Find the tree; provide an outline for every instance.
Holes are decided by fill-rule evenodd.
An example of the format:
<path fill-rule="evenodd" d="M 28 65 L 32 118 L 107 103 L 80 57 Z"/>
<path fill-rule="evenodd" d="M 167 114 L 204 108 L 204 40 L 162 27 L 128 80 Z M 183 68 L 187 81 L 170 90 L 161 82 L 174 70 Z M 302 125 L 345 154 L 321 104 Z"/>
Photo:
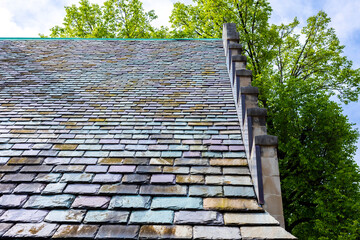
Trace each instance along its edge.
<path fill-rule="evenodd" d="M 270 25 L 271 8 L 268 0 L 194 0 L 193 6 L 176 2 L 170 19 L 175 35 L 182 37 L 221 38 L 223 22 L 236 22 L 245 53 L 248 57 L 248 66 L 253 72 L 253 85 L 259 87 L 261 105 L 268 109 L 268 132 L 279 137 L 279 158 L 286 228 L 300 239 L 357 239 L 360 234 L 360 178 L 359 169 L 353 159 L 356 148 L 355 144 L 358 134 L 342 113 L 340 106 L 330 99 L 335 94 L 342 102 L 357 101 L 360 90 L 360 69 L 352 69 L 352 62 L 342 55 L 343 47 L 340 43 L 333 29 L 329 27 L 330 18 L 323 12 L 309 18 L 299 34 L 296 34 L 295 29 L 299 29 L 299 22 L 296 18 L 290 24 Z"/>
<path fill-rule="evenodd" d="M 101 38 L 165 38 L 167 35 L 168 29 L 164 27 L 157 29 L 151 26 L 151 22 L 157 18 L 157 17 L 154 11 L 144 12 L 141 1 L 137 0 L 106 0 L 101 8 L 98 4 L 90 4 L 89 0 L 80 0 L 79 7 L 75 5 L 65 7 L 66 15 L 64 19 L 63 26 L 56 26 L 50 29 L 51 32 L 50 37 L 58 37 Z M 41 38 L 46 36 L 40 34 Z"/>

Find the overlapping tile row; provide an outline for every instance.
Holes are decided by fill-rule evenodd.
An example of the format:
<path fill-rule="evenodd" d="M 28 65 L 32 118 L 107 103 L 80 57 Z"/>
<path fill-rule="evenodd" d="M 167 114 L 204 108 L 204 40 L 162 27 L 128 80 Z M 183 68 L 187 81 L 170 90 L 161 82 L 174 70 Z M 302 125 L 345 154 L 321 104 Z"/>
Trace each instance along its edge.
<path fill-rule="evenodd" d="M 0 209 L 0 235 L 5 238 L 39 237 L 46 238 L 149 239 L 154 238 L 207 239 L 250 239 L 280 232 L 286 238 L 286 233 L 278 226 L 278 222 L 263 210 L 256 199 L 250 175 L 226 66 L 221 41 L 146 41 L 40 40 L 4 41 L 0 42 Z"/>

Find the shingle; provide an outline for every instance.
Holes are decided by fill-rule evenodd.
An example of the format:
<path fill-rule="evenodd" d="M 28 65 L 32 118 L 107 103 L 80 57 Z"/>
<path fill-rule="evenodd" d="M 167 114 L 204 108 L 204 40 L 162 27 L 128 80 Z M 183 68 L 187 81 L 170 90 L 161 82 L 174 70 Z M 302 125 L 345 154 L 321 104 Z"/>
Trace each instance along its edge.
<path fill-rule="evenodd" d="M 142 226 L 140 230 L 139 237 L 142 239 L 192 239 L 192 227 L 190 226 L 180 226 L 172 225 L 174 226 L 158 225 L 145 225 L 147 226 Z"/>
<path fill-rule="evenodd" d="M 173 211 L 165 210 L 151 211 L 153 210 L 148 210 L 144 211 L 133 211 L 130 216 L 129 223 L 132 224 L 136 224 L 140 223 L 145 224 L 143 223 L 150 224 L 154 224 L 152 223 L 159 224 L 171 224 L 173 221 L 174 213 Z"/>
<path fill-rule="evenodd" d="M 98 230 L 99 226 L 95 225 L 61 225 L 57 230 L 53 236 L 53 238 L 76 238 L 83 239 L 90 238 L 94 238 Z"/>
<path fill-rule="evenodd" d="M 56 230 L 57 226 L 56 224 L 42 223 L 17 223 L 11 228 L 2 236 L 6 237 L 10 237 L 15 238 L 26 237 L 30 238 L 31 237 L 44 237 L 42 238 L 48 237 L 46 238 L 51 237 L 55 230 Z"/>
<path fill-rule="evenodd" d="M 96 239 L 136 239 L 138 235 L 139 229 L 141 227 L 134 225 L 124 225 L 105 225 L 101 226 L 96 236 Z"/>

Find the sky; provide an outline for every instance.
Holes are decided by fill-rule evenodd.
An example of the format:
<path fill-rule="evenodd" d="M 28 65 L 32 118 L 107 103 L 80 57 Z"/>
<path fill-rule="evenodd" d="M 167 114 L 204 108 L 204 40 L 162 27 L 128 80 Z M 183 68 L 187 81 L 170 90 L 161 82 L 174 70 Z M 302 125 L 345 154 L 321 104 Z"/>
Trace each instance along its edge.
<path fill-rule="evenodd" d="M 272 8 L 273 12 L 270 22 L 277 24 L 290 22 L 296 16 L 301 23 L 305 24 L 307 18 L 315 14 L 320 10 L 325 11 L 332 19 L 330 26 L 334 28 L 340 40 L 341 44 L 345 45 L 344 54 L 354 63 L 354 67 L 360 68 L 360 42 L 360 19 L 359 14 L 360 4 L 359 0 L 290 0 L 269 0 Z M 39 33 L 49 35 L 51 27 L 61 24 L 65 14 L 64 6 L 68 6 L 79 2 L 79 0 L 0 0 L 0 37 L 38 37 Z M 158 17 L 153 23 L 156 26 L 164 25 L 169 26 L 168 20 L 174 3 L 178 1 L 189 4 L 193 1 L 190 0 L 142 0 L 145 11 L 154 10 Z M 347 105 L 343 105 L 344 112 L 348 117 L 351 122 L 356 124 L 356 128 L 360 129 L 360 102 L 356 103 L 351 103 Z M 357 142 L 358 150 L 355 159 L 360 167 L 360 141 Z M 89 0 L 94 3 L 102 4 L 105 0 Z"/>

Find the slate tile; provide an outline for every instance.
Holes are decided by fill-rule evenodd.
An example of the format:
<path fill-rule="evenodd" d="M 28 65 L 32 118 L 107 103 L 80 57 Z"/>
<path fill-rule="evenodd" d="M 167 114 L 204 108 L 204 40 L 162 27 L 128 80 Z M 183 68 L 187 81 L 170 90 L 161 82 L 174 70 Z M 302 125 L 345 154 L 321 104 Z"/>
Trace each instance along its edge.
<path fill-rule="evenodd" d="M 48 165 L 27 165 L 23 167 L 20 172 L 29 173 L 38 173 L 42 172 L 46 173 L 47 172 L 51 172 L 51 170 L 52 170 L 54 166 Z"/>
<path fill-rule="evenodd" d="M 164 184 L 175 184 L 175 175 L 173 174 L 153 174 L 151 177 L 151 183 Z"/>
<path fill-rule="evenodd" d="M 109 171 L 107 172 L 112 173 L 131 173 L 135 171 L 136 166 L 134 165 L 119 165 L 117 166 L 110 166 Z"/>
<path fill-rule="evenodd" d="M 45 185 L 46 184 L 36 183 L 21 183 L 14 189 L 14 193 L 39 193 L 44 189 Z"/>
<path fill-rule="evenodd" d="M 0 181 L 1 182 L 30 182 L 35 178 L 35 174 L 26 173 L 18 173 L 14 174 L 6 174 Z"/>
<path fill-rule="evenodd" d="M 80 158 L 72 158 L 70 162 L 70 164 L 96 164 L 98 160 L 98 158 L 94 157 L 89 157 L 83 158 L 84 157 Z"/>
<path fill-rule="evenodd" d="M 56 165 L 69 164 L 71 159 L 70 157 L 66 158 L 68 157 L 46 157 L 44 161 L 45 164 L 52 164 Z"/>
<path fill-rule="evenodd" d="M 136 225 L 102 225 L 99 230 L 96 236 L 96 239 L 137 239 L 138 234 L 139 230 L 140 227 Z"/>
<path fill-rule="evenodd" d="M 100 196 L 77 196 L 72 205 L 72 208 L 107 208 L 108 205 L 110 201 L 110 197 Z"/>
<path fill-rule="evenodd" d="M 56 182 L 61 178 L 62 174 L 60 173 L 40 173 L 35 177 L 34 182 Z"/>
<path fill-rule="evenodd" d="M 109 207 L 109 209 L 116 209 L 123 208 L 130 209 L 128 208 L 139 209 L 145 209 L 149 208 L 150 204 L 150 197 L 142 196 L 116 196 L 112 197 Z"/>
<path fill-rule="evenodd" d="M 148 183 L 150 180 L 150 175 L 144 174 L 125 174 L 122 180 L 123 183 Z"/>
<path fill-rule="evenodd" d="M 276 219 L 266 212 L 267 213 L 225 213 L 224 216 L 224 220 L 226 225 L 278 225 L 279 223 Z"/>
<path fill-rule="evenodd" d="M 150 161 L 150 165 L 173 165 L 174 161 L 174 159 L 172 158 L 151 158 Z"/>
<path fill-rule="evenodd" d="M 5 237 L 20 238 L 24 237 L 22 238 L 40 237 L 47 238 L 51 237 L 56 230 L 58 226 L 58 225 L 54 224 L 44 223 L 17 223 L 8 230 L 3 236 Z"/>
<path fill-rule="evenodd" d="M 49 185 L 48 183 L 42 192 L 42 194 L 55 194 L 62 193 L 64 189 L 67 184 L 65 183 L 50 183 Z"/>
<path fill-rule="evenodd" d="M 135 157 L 159 157 L 161 156 L 161 152 L 159 151 L 137 151 L 135 155 Z"/>
<path fill-rule="evenodd" d="M 214 210 L 229 211 L 235 211 L 233 210 L 242 211 L 263 211 L 262 206 L 261 208 L 255 199 L 232 198 L 204 198 L 203 203 L 204 209 Z"/>
<path fill-rule="evenodd" d="M 71 205 L 75 197 L 72 195 L 64 194 L 62 195 L 50 195 L 46 196 L 34 195 L 30 196 L 29 200 L 25 203 L 24 207 L 27 208 L 69 208 Z"/>
<path fill-rule="evenodd" d="M 151 204 L 151 209 L 169 209 L 173 210 L 186 209 L 202 209 L 202 198 L 182 197 L 154 197 Z"/>
<path fill-rule="evenodd" d="M 256 197 L 255 194 L 253 186 L 246 187 L 240 186 L 224 186 L 224 196 L 244 197 L 250 197 L 250 198 L 254 197 L 254 198 Z"/>
<path fill-rule="evenodd" d="M 162 170 L 161 166 L 140 166 L 142 165 L 138 166 L 136 172 L 139 173 L 158 173 L 162 172 Z"/>
<path fill-rule="evenodd" d="M 221 173 L 221 168 L 219 167 L 207 167 L 193 166 L 195 167 L 191 167 L 190 173 L 193 174 L 221 174 L 222 172 Z"/>
<path fill-rule="evenodd" d="M 53 172 L 58 172 L 65 173 L 63 172 L 72 173 L 76 173 L 83 172 L 85 168 L 85 165 L 59 165 L 54 167 Z"/>
<path fill-rule="evenodd" d="M 53 238 L 73 238 L 84 239 L 88 238 L 93 239 L 95 236 L 99 228 L 99 226 L 95 225 L 66 225 L 64 224 L 59 227 L 53 236 Z"/>
<path fill-rule="evenodd" d="M 237 239 L 241 239 L 240 230 L 238 227 L 231 227 L 211 226 L 194 226 L 193 231 L 193 235 L 194 239 L 229 239 L 233 240 Z"/>
<path fill-rule="evenodd" d="M 98 192 L 100 188 L 100 184 L 68 184 L 64 191 L 64 193 L 84 194 L 94 194 Z"/>
<path fill-rule="evenodd" d="M 10 184 L 4 183 L 0 183 L 0 193 L 3 194 L 8 193 L 12 193 L 12 192 L 16 186 L 16 184 Z"/>
<path fill-rule="evenodd" d="M 84 153 L 84 151 L 60 151 L 57 156 L 60 157 L 81 157 Z"/>
<path fill-rule="evenodd" d="M 120 182 L 122 177 L 122 174 L 114 174 L 108 173 L 106 174 L 96 174 L 92 182 L 95 183 L 113 183 Z"/>
<path fill-rule="evenodd" d="M 163 169 L 163 173 L 167 173 L 182 174 L 188 174 L 190 172 L 190 168 L 188 167 L 184 167 L 174 166 L 176 167 L 170 166 L 165 166 Z"/>
<path fill-rule="evenodd" d="M 13 224 L 11 223 L 0 223 L 0 237 L 9 229 L 11 229 L 9 228 L 13 226 Z"/>
<path fill-rule="evenodd" d="M 21 165 L 28 165 L 41 164 L 43 162 L 44 158 L 40 157 L 12 157 L 8 162 L 8 164 Z"/>
<path fill-rule="evenodd" d="M 222 188 L 221 186 L 216 186 L 198 185 L 193 185 L 189 186 L 189 196 L 200 196 L 204 197 L 209 196 L 221 196 L 223 195 Z"/>
<path fill-rule="evenodd" d="M 99 191 L 100 194 L 138 194 L 139 190 L 139 189 L 138 185 L 128 185 L 118 184 L 115 184 L 111 185 L 102 185 Z"/>
<path fill-rule="evenodd" d="M 94 176 L 94 174 L 86 173 L 64 173 L 60 181 L 63 182 L 74 182 L 78 183 L 83 182 L 91 182 Z"/>
<path fill-rule="evenodd" d="M 157 211 L 148 210 L 144 211 L 133 211 L 130 216 L 129 221 L 130 224 L 136 224 L 140 223 L 144 224 L 170 224 L 173 222 L 174 212 L 169 210 L 161 210 Z"/>
<path fill-rule="evenodd" d="M 187 195 L 187 188 L 186 186 L 176 185 L 166 186 L 168 185 L 142 185 L 140 189 L 140 194 L 151 195 L 174 195 L 172 196 L 181 195 Z"/>
<path fill-rule="evenodd" d="M 192 227 L 190 226 L 177 226 L 155 225 L 146 225 L 141 227 L 140 231 L 139 236 L 142 239 L 192 239 Z"/>
<path fill-rule="evenodd" d="M 43 220 L 48 213 L 49 211 L 44 210 L 26 209 L 9 209 L 11 210 L 7 210 L 0 218 L 0 221 L 5 222 L 23 222 L 34 223 L 43 221 Z"/>
<path fill-rule="evenodd" d="M 84 155 L 84 157 L 102 157 L 104 158 L 109 156 L 110 151 L 86 151 Z"/>
<path fill-rule="evenodd" d="M 242 235 L 244 239 L 272 239 L 270 238 L 277 239 L 298 239 L 289 233 L 283 228 L 279 226 L 263 226 L 249 227 L 245 226 L 240 228 L 241 232 L 241 236 Z"/>
<path fill-rule="evenodd" d="M 91 165 L 90 165 L 86 167 L 85 172 L 94 173 L 105 173 L 107 172 L 109 167 L 107 166 Z"/>
<path fill-rule="evenodd" d="M 11 165 L 4 165 L 0 166 L 0 172 L 2 172 L 6 173 L 17 172 L 20 168 L 21 170 L 21 166 Z"/>
<path fill-rule="evenodd" d="M 175 213 L 175 217 L 174 222 L 176 224 L 192 224 L 197 225 L 195 224 L 202 225 L 223 225 L 224 223 L 223 216 L 220 212 L 212 211 L 180 211 Z"/>
<path fill-rule="evenodd" d="M 3 207 L 9 208 L 12 207 L 20 207 L 25 203 L 28 198 L 28 196 L 26 195 L 5 194 L 0 197 L 0 206 Z"/>
<path fill-rule="evenodd" d="M 105 210 L 88 210 L 84 219 L 84 223 L 126 223 L 130 212 L 126 211 L 125 211 Z M 116 225 L 119 226 L 121 225 Z"/>
<path fill-rule="evenodd" d="M 135 152 L 133 151 L 110 151 L 109 157 L 131 157 L 135 156 Z"/>
<path fill-rule="evenodd" d="M 63 223 L 80 223 L 84 217 L 85 213 L 85 210 L 76 210 L 70 209 L 72 210 L 53 210 L 49 212 L 45 219 L 46 222 Z"/>

